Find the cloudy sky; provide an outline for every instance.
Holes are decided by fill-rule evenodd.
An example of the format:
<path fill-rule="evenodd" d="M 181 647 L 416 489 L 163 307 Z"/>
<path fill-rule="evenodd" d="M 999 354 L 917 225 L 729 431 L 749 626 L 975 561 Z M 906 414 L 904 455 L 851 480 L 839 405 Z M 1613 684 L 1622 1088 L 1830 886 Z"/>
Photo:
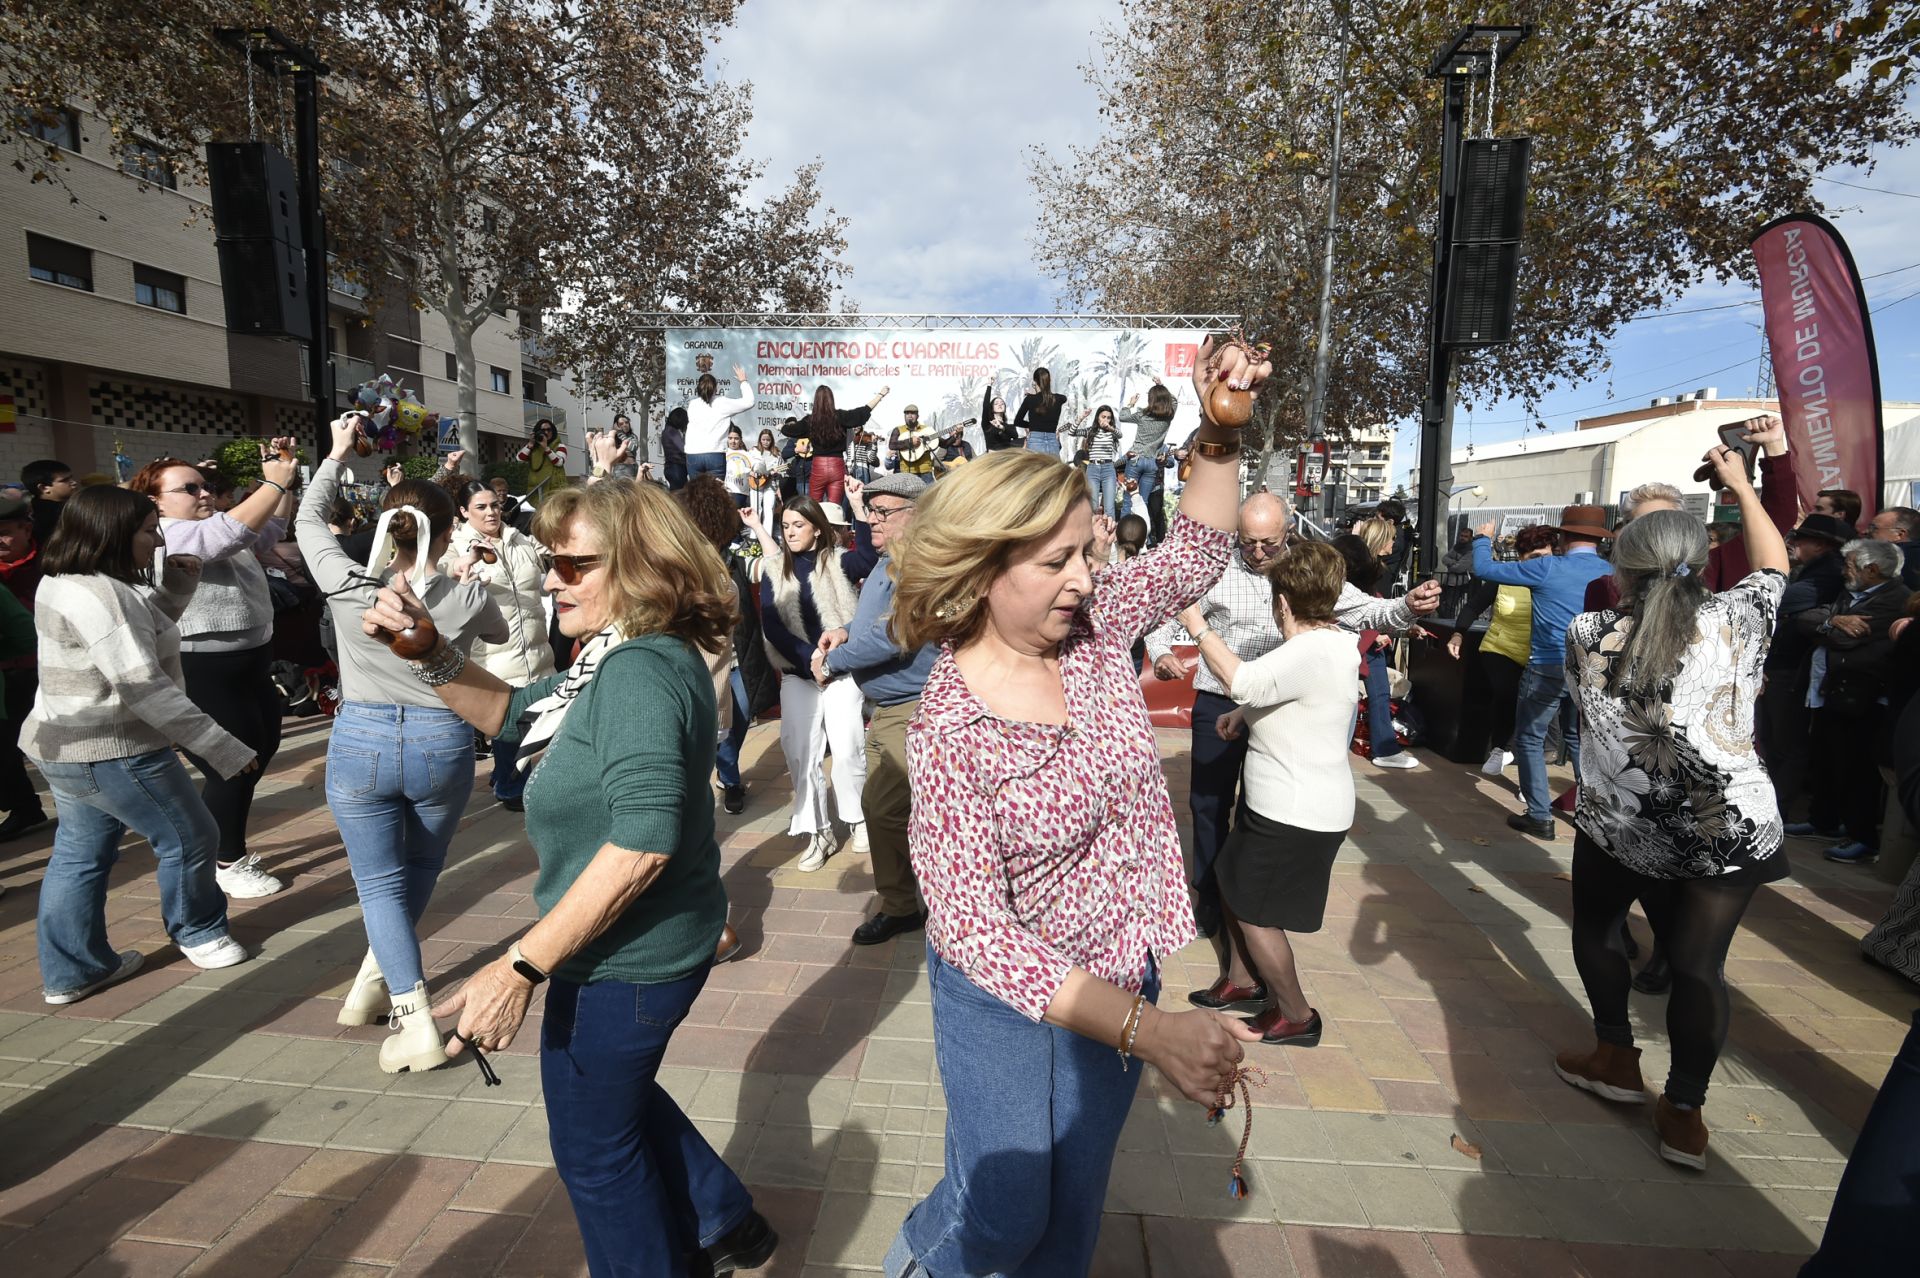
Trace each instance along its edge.
<path fill-rule="evenodd" d="M 754 83 L 756 113 L 746 147 L 777 175 L 819 157 L 826 200 L 849 219 L 850 294 L 865 312 L 1042 313 L 1056 308 L 1057 285 L 1037 272 L 1029 248 L 1034 208 L 1025 168 L 1029 147 L 1044 145 L 1057 155 L 1098 135 L 1097 102 L 1080 69 L 1096 59 L 1096 28 L 1117 12 L 1112 0 L 810 0 L 749 0 L 711 60 L 716 74 Z M 1702 386 L 1716 386 L 1723 397 L 1745 394 L 1756 381 L 1760 348 L 1758 305 L 1702 310 L 1752 298 L 1751 289 L 1702 287 L 1670 307 L 1672 314 L 1626 325 L 1613 345 L 1613 368 L 1598 380 L 1552 393 L 1541 405 L 1550 429 L 1571 430 L 1577 418 Z M 1920 153 L 1886 155 L 1871 175 L 1835 169 L 1829 177 L 1904 194 L 1887 194 L 1820 182 L 1817 190 L 1857 257 L 1873 307 L 1883 389 L 1888 399 L 1920 400 L 1920 200 Z M 1458 414 L 1455 445 L 1509 440 L 1534 429 L 1516 404 L 1492 404 Z M 1409 424 L 1401 433 L 1395 474 L 1411 465 L 1418 430 Z"/>

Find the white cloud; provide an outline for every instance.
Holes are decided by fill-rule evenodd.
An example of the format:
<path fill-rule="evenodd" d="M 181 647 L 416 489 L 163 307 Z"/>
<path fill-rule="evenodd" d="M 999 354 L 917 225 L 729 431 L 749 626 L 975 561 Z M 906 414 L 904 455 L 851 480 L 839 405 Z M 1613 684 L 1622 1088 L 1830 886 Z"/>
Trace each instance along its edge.
<path fill-rule="evenodd" d="M 816 156 L 825 161 L 821 184 L 827 201 L 850 220 L 848 258 L 854 269 L 847 291 L 867 311 L 1052 311 L 1056 287 L 1033 266 L 1028 242 L 1035 202 L 1026 176 L 1027 148 L 1042 143 L 1061 156 L 1069 144 L 1088 144 L 1098 135 L 1097 101 L 1079 68 L 1095 59 L 1098 24 L 1116 16 L 1116 5 L 1098 0 L 1016 3 L 1012 0 L 749 0 L 709 60 L 710 73 L 754 84 L 755 115 L 745 150 L 767 162 L 773 183 Z"/>

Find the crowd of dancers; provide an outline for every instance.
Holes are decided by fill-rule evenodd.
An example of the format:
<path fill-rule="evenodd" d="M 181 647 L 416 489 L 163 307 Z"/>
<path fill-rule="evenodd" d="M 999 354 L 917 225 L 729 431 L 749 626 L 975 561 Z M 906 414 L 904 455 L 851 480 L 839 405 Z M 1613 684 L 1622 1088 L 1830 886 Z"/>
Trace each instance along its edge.
<path fill-rule="evenodd" d="M 1012 416 L 990 390 L 981 408 L 984 456 L 907 405 L 885 445 L 868 428 L 888 389 L 849 410 L 820 388 L 807 415 L 744 443 L 748 388 L 724 398 L 710 373 L 671 417 L 660 485 L 625 418 L 585 439 L 591 475 L 568 484 L 557 430 L 537 430 L 522 459 L 547 472 L 530 502 L 463 474 L 456 453 L 433 480 L 388 473 L 372 528 L 360 528 L 346 492 L 363 421 L 343 416 L 303 493 L 287 440 L 263 448 L 259 483 L 237 499 L 198 467 L 161 458 L 125 484 L 75 489 L 57 463 L 30 468 L 31 497 L 0 501 L 0 660 L 39 674 L 0 769 L 9 838 L 46 821 L 23 757 L 41 773 L 60 821 L 38 906 L 45 1000 L 70 1004 L 137 971 L 143 955 L 111 946 L 104 909 L 109 872 L 128 829 L 152 844 L 168 935 L 202 968 L 248 961 L 227 927 L 227 900 L 280 890 L 246 842 L 251 797 L 278 744 L 284 696 L 272 664 L 288 531 L 339 681 L 325 775 L 369 939 L 340 1023 L 391 1022 L 378 1067 L 412 1072 L 508 1047 L 545 984 L 540 1066 L 553 1154 L 596 1274 L 720 1274 L 765 1264 L 779 1243 L 749 1192 L 656 1080 L 663 1053 L 715 964 L 739 952 L 720 875 L 717 819 L 748 804 L 740 753 L 753 720 L 778 703 L 797 869 L 868 857 L 878 900 L 851 940 L 865 946 L 924 930 L 946 1114 L 946 1174 L 907 1217 L 884 1260 L 888 1275 L 1085 1274 L 1091 1266 L 1111 1161 L 1145 1061 L 1195 1104 L 1229 1106 L 1256 1044 L 1314 1047 L 1326 1028 L 1288 937 L 1322 927 L 1332 869 L 1355 816 L 1350 747 L 1381 644 L 1439 612 L 1439 582 L 1392 590 L 1393 519 L 1352 547 L 1299 536 L 1283 497 L 1243 491 L 1239 424 L 1270 368 L 1257 348 L 1229 339 L 1200 348 L 1192 433 L 1169 445 L 1178 402 L 1168 387 L 1070 419 L 1044 368 Z M 1703 464 L 1740 510 L 1740 541 L 1714 547 L 1701 520 L 1644 498 L 1617 529 L 1579 506 L 1501 559 L 1489 527 L 1462 546 L 1509 628 L 1526 591 L 1526 641 L 1488 631 L 1476 660 L 1508 660 L 1526 834 L 1553 834 L 1544 741 L 1558 723 L 1578 779 L 1572 883 L 1575 952 L 1595 1035 L 1558 1053 L 1559 1077 L 1612 1103 L 1650 1106 L 1661 1157 L 1695 1170 L 1707 1164 L 1706 1092 L 1729 1026 L 1723 958 L 1754 892 L 1787 872 L 1778 778 L 1757 751 L 1754 714 L 1803 583 L 1738 451 L 1720 447 Z M 524 816 L 540 919 L 457 989 L 429 990 L 417 932 L 485 754 L 495 799 Z M 1882 636 L 1883 555 L 1844 540 L 1844 599 L 1801 627 L 1832 637 L 1810 685 L 1844 705 L 1860 647 Z M 1670 1076 L 1650 1089 L 1630 1029 L 1625 917 L 1640 902 L 1670 973 Z M 1184 678 L 1177 645 L 1198 647 L 1191 749 L 1192 837 L 1183 847 L 1140 677 Z M 1178 1010 L 1159 1007 L 1161 962 L 1199 936 L 1213 943 L 1219 977 Z M 1882 1215 L 1842 1209 L 1869 1174 L 1848 1171 L 1827 1263 L 1885 1242 Z M 1863 1158 L 1897 1159 L 1909 1132 L 1862 1139 Z M 1377 763 L 1397 754 L 1391 718 L 1372 726 Z M 1821 812 L 1865 821 L 1862 796 Z"/>

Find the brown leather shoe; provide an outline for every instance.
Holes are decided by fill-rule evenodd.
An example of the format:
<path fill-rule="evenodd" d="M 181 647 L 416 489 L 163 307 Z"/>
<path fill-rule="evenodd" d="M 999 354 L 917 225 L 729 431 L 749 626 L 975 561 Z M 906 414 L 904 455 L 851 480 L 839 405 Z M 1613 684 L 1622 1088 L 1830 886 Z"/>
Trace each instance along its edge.
<path fill-rule="evenodd" d="M 1643 1104 L 1653 1099 L 1644 1082 L 1639 1064 L 1641 1052 L 1637 1047 L 1624 1047 L 1597 1040 L 1590 1052 L 1563 1051 L 1555 1057 L 1555 1072 L 1567 1083 L 1614 1102 Z"/>
<path fill-rule="evenodd" d="M 1265 1007 L 1268 996 L 1266 987 L 1259 982 L 1247 987 L 1235 986 L 1223 975 L 1205 990 L 1190 991 L 1188 1001 L 1194 1006 L 1213 1011 L 1234 1011 L 1258 1013 Z"/>
<path fill-rule="evenodd" d="M 1654 1123 L 1660 1142 L 1659 1153 L 1667 1161 L 1696 1170 L 1705 1170 L 1709 1136 L 1701 1109 L 1680 1109 L 1661 1096 L 1655 1104 Z"/>
<path fill-rule="evenodd" d="M 725 924 L 717 944 L 714 960 L 715 965 L 727 962 L 739 956 L 744 944 L 730 924 Z"/>

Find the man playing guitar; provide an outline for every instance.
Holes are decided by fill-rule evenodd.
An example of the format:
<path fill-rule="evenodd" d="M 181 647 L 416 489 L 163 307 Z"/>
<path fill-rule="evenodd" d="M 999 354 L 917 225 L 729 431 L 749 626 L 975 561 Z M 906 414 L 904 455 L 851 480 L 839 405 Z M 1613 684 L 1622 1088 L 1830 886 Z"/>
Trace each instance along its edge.
<path fill-rule="evenodd" d="M 936 425 L 920 426 L 918 405 L 908 404 L 903 409 L 903 424 L 890 432 L 889 443 L 899 472 L 921 476 L 927 482 L 931 482 L 935 472 L 935 461 L 933 455 L 933 442 L 942 433 Z"/>

